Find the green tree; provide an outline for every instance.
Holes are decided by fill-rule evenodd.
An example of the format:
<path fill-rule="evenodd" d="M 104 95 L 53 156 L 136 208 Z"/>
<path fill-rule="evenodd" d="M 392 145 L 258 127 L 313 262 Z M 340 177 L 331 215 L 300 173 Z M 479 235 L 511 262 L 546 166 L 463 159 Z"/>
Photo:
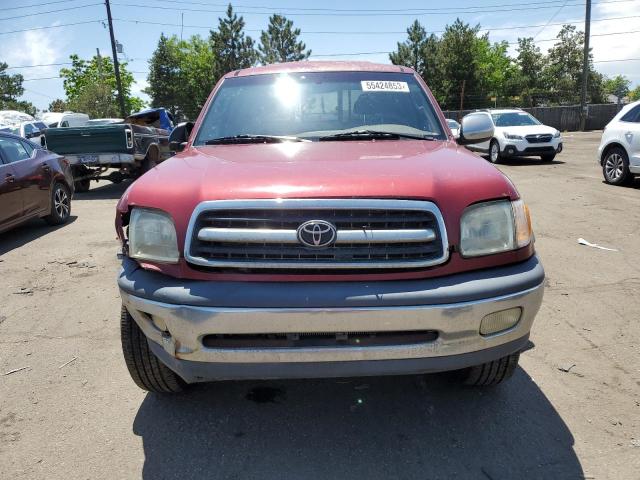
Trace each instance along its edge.
<path fill-rule="evenodd" d="M 630 91 L 628 95 L 630 101 L 635 101 L 640 100 L 640 85 L 639 85 L 634 88 L 634 89 Z"/>
<path fill-rule="evenodd" d="M 517 55 L 515 61 L 518 69 L 517 78 L 517 89 L 521 98 L 523 106 L 530 107 L 537 106 L 536 98 L 544 88 L 543 73 L 546 65 L 546 59 L 540 48 L 536 46 L 532 37 L 518 39 Z"/>
<path fill-rule="evenodd" d="M 49 104 L 48 109 L 49 112 L 56 112 L 61 113 L 67 110 L 68 109 L 65 101 L 61 99 L 55 99 Z"/>
<path fill-rule="evenodd" d="M 11 74 L 7 73 L 8 66 L 5 62 L 0 62 L 0 110 L 17 110 L 27 113 L 31 115 L 35 115 L 37 109 L 30 102 L 18 100 L 18 98 L 24 94 L 24 88 L 22 85 L 24 79 L 21 74 Z"/>
<path fill-rule="evenodd" d="M 216 62 L 215 75 L 216 80 L 228 72 L 239 69 L 253 66 L 257 60 L 257 53 L 254 47 L 254 42 L 249 36 L 245 36 L 244 29 L 245 23 L 242 16 L 238 17 L 233 11 L 231 4 L 229 4 L 224 18 L 219 18 L 218 31 L 210 31 L 210 40 Z"/>
<path fill-rule="evenodd" d="M 216 83 L 216 78 L 214 74 L 217 64 L 210 43 L 199 36 L 192 36 L 189 41 L 183 43 L 181 50 L 180 65 L 182 94 L 179 98 L 181 111 L 183 115 L 190 119 L 195 120 Z"/>
<path fill-rule="evenodd" d="M 441 102 L 447 108 L 459 108 L 463 85 L 465 90 L 463 106 L 471 107 L 470 100 L 479 103 L 485 102 L 485 92 L 481 92 L 481 83 L 479 79 L 478 62 L 482 39 L 477 36 L 481 25 L 472 26 L 457 19 L 452 25 L 447 25 L 439 43 L 438 54 L 438 69 L 441 80 Z"/>
<path fill-rule="evenodd" d="M 148 87 L 143 91 L 151 97 L 151 107 L 166 107 L 176 118 L 178 115 L 178 111 L 180 107 L 181 86 L 180 56 L 181 58 L 180 46 L 177 37 L 166 37 L 162 32 L 156 48 L 148 62 L 149 66 L 149 73 L 147 77 Z"/>
<path fill-rule="evenodd" d="M 306 50 L 306 44 L 298 40 L 301 32 L 300 28 L 293 28 L 293 22 L 278 14 L 274 14 L 269 19 L 269 24 L 266 31 L 262 31 L 261 35 L 258 55 L 261 63 L 266 64 L 296 61 L 307 60 L 311 54 L 311 50 Z"/>
<path fill-rule="evenodd" d="M 477 70 L 479 89 L 478 96 L 472 97 L 478 102 L 483 102 L 482 95 L 484 94 L 496 98 L 495 105 L 499 102 L 503 105 L 510 102 L 508 97 L 513 96 L 512 92 L 516 84 L 518 75 L 518 69 L 516 64 L 508 54 L 508 42 L 504 41 L 491 44 L 486 35 L 479 38 L 477 45 Z"/>
<path fill-rule="evenodd" d="M 78 55 L 70 55 L 72 63 L 71 68 L 64 68 L 60 70 L 60 75 L 63 79 L 63 83 L 69 107 L 77 111 L 96 117 L 119 116 L 115 72 L 112 61 L 109 57 L 95 56 L 89 60 L 80 59 Z M 126 69 L 126 63 L 120 63 L 120 70 L 126 114 L 137 111 L 144 107 L 144 102 L 139 98 L 131 95 L 131 88 L 134 82 L 133 75 Z M 95 102 L 91 102 L 92 95 L 97 97 Z M 91 108 L 87 111 L 79 108 Z M 113 112 L 118 112 L 115 116 Z"/>
<path fill-rule="evenodd" d="M 616 96 L 618 99 L 618 104 L 625 97 L 629 94 L 630 90 L 630 86 L 631 82 L 628 78 L 622 75 L 618 75 L 612 78 L 606 78 L 604 81 L 604 90 L 606 94 L 610 94 Z"/>

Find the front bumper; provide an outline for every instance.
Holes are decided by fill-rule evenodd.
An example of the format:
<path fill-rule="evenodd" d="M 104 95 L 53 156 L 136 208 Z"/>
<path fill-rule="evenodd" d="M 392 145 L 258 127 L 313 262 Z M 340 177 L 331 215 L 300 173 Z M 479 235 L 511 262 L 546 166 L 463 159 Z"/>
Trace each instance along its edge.
<path fill-rule="evenodd" d="M 500 147 L 501 153 L 505 156 L 513 157 L 522 156 L 535 156 L 555 154 L 561 153 L 563 149 L 563 144 L 561 139 L 554 138 L 550 142 L 542 143 L 530 143 L 526 140 L 502 140 Z"/>
<path fill-rule="evenodd" d="M 491 361 L 519 350 L 525 345 L 535 316 L 542 302 L 544 271 L 536 256 L 520 264 L 432 279 L 382 282 L 288 283 L 179 281 L 156 273 L 143 270 L 130 260 L 125 261 L 118 281 L 123 303 L 147 337 L 152 349 L 165 364 L 188 382 L 228 379 L 366 375 L 419 373 L 456 369 Z M 406 345 L 275 348 L 210 348 L 203 345 L 203 337 L 213 334 L 243 334 L 411 331 L 430 330 L 439 332 L 436 341 Z M 480 322 L 486 315 L 515 307 L 523 309 L 519 322 L 510 329 L 488 336 L 479 334 Z"/>

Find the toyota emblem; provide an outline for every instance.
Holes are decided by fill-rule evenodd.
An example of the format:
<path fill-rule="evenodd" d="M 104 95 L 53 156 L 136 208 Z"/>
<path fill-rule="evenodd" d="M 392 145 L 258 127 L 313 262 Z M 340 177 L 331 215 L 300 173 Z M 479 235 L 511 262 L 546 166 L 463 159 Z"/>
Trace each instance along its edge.
<path fill-rule="evenodd" d="M 320 220 L 311 220 L 300 225 L 297 230 L 297 237 L 300 243 L 308 247 L 319 248 L 330 246 L 335 240 L 337 235 L 336 228 L 334 225 L 326 221 Z"/>

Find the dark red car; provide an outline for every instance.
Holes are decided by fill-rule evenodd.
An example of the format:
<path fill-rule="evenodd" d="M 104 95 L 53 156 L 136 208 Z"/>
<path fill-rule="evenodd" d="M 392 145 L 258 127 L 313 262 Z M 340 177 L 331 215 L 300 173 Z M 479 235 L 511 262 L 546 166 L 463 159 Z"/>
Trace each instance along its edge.
<path fill-rule="evenodd" d="M 51 225 L 65 224 L 70 215 L 73 190 L 73 181 L 69 165 L 65 158 L 47 150 L 21 137 L 6 133 L 0 133 L 0 233 L 33 218 L 42 218 Z"/>

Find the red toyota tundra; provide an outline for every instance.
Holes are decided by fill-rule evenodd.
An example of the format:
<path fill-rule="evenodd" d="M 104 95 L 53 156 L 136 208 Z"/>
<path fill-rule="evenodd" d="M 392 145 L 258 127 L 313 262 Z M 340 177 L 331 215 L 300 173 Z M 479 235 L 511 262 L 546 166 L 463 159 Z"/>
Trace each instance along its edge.
<path fill-rule="evenodd" d="M 117 279 L 122 299 L 121 334 L 124 357 L 133 380 L 144 390 L 175 393 L 191 383 L 219 380 L 413 374 L 454 370 L 467 385 L 494 385 L 512 376 L 543 297 L 544 270 L 535 252 L 529 211 L 511 181 L 492 165 L 466 150 L 462 145 L 484 141 L 494 133 L 488 113 L 478 112 L 465 117 L 456 141 L 425 82 L 410 68 L 359 62 L 298 62 L 232 71 L 218 82 L 195 124 L 181 124 L 171 133 L 171 148 L 180 153 L 145 174 L 130 186 L 117 205 L 116 229 L 122 244 L 122 268 Z"/>

